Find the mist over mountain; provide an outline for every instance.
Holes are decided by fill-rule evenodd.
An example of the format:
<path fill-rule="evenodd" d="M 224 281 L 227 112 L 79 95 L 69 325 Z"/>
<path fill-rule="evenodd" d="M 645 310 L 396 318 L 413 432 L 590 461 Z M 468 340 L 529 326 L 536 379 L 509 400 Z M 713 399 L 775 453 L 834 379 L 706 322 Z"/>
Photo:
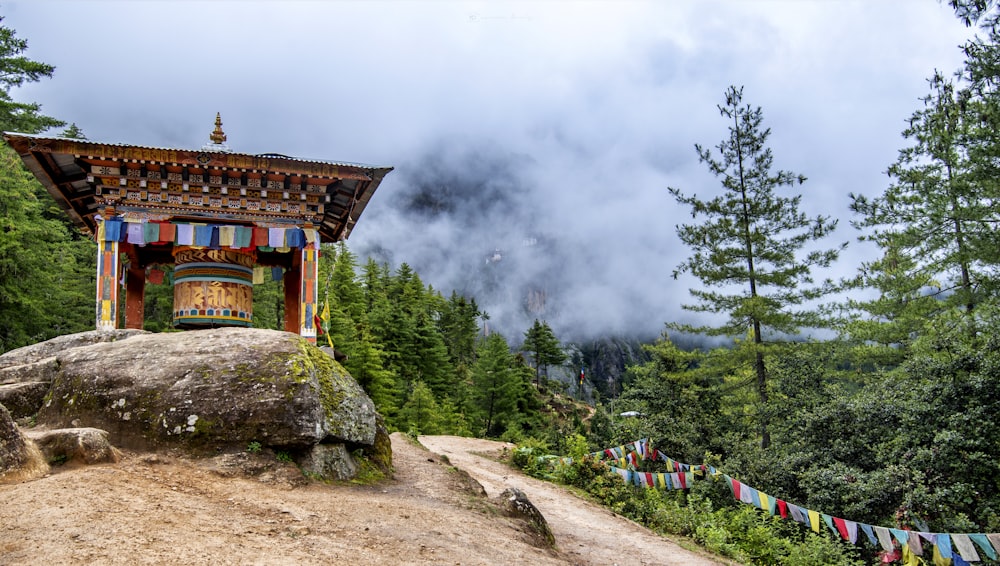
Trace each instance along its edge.
<path fill-rule="evenodd" d="M 490 317 L 486 324 L 516 345 L 535 318 L 547 321 L 562 341 L 580 342 L 612 334 L 650 340 L 660 334 L 670 306 L 664 284 L 679 285 L 669 277 L 674 262 L 650 253 L 665 233 L 639 234 L 628 228 L 629 218 L 604 218 L 610 210 L 595 200 L 617 198 L 613 193 L 602 197 L 601 180 L 575 179 L 571 168 L 558 187 L 548 186 L 537 162 L 530 155 L 512 153 L 486 143 L 450 149 L 438 148 L 417 162 L 401 164 L 378 190 L 351 240 L 351 248 L 363 260 L 370 256 L 394 269 L 405 261 L 426 281 L 447 296 L 454 290 L 475 300 Z"/>

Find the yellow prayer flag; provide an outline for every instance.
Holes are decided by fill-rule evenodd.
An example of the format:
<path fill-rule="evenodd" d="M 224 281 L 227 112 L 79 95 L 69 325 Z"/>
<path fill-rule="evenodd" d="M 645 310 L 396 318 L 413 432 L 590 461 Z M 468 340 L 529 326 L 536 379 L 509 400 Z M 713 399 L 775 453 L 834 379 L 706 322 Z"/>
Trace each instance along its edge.
<path fill-rule="evenodd" d="M 820 533 L 820 516 L 819 512 L 811 510 L 807 511 L 811 528 L 815 533 Z"/>

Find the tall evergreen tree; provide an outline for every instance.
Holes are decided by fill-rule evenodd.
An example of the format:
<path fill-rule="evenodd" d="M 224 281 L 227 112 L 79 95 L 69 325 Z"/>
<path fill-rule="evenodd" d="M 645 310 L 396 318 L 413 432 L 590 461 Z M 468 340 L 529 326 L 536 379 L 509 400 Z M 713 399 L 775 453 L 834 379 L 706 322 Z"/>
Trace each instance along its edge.
<path fill-rule="evenodd" d="M 914 340 L 923 333 L 926 323 L 942 311 L 944 304 L 935 297 L 923 291 L 932 287 L 934 281 L 930 275 L 917 269 L 917 262 L 909 254 L 901 253 L 895 245 L 888 244 L 882 257 L 874 261 L 862 264 L 860 273 L 847 284 L 854 288 L 872 288 L 879 294 L 872 298 L 848 298 L 843 306 L 846 314 L 841 324 L 841 336 L 855 348 L 859 363 L 887 367 L 895 366 L 905 359 Z"/>
<path fill-rule="evenodd" d="M 68 230 L 61 222 L 44 217 L 45 202 L 40 201 L 35 192 L 37 182 L 11 148 L 4 146 L 0 148 L 0 352 L 53 337 L 59 333 L 80 331 L 84 319 L 87 327 L 93 325 L 93 280 L 78 268 L 85 261 L 71 242 Z M 89 316 L 77 316 L 84 312 L 79 308 L 84 301 L 90 306 L 85 310 Z"/>
<path fill-rule="evenodd" d="M 400 420 L 403 428 L 416 434 L 425 434 L 432 435 L 442 433 L 440 423 L 442 419 L 440 408 L 431 390 L 421 381 L 417 381 L 406 402 L 400 410 Z"/>
<path fill-rule="evenodd" d="M 698 302 L 682 306 L 689 311 L 728 314 L 728 320 L 720 326 L 670 325 L 683 331 L 719 336 L 738 337 L 749 331 L 751 354 L 760 409 L 760 443 L 764 448 L 770 444 L 767 411 L 768 400 L 765 343 L 781 336 L 798 334 L 802 329 L 823 325 L 818 313 L 801 306 L 834 290 L 830 280 L 815 286 L 812 277 L 812 268 L 827 266 L 838 257 L 840 248 L 805 251 L 806 246 L 828 235 L 836 227 L 836 221 L 824 216 L 809 218 L 799 210 L 801 195 L 786 197 L 775 194 L 777 188 L 804 183 L 804 176 L 781 170 L 773 171 L 773 155 L 767 143 L 771 130 L 762 128 L 762 109 L 743 105 L 743 88 L 730 87 L 726 92 L 724 105 L 717 106 L 721 115 L 730 122 L 728 137 L 717 146 L 718 158 L 708 149 L 695 145 L 699 158 L 722 183 L 723 194 L 707 200 L 685 195 L 675 188 L 668 189 L 679 203 L 690 206 L 693 218 L 705 217 L 701 223 L 678 225 L 679 238 L 695 252 L 681 264 L 674 275 L 687 271 L 700 280 L 705 288 L 689 290 Z M 706 290 L 714 286 L 721 291 Z"/>
<path fill-rule="evenodd" d="M 509 346 L 503 336 L 497 333 L 493 333 L 484 339 L 478 348 L 478 358 L 472 372 L 474 401 L 479 413 L 483 433 L 487 436 L 497 436 L 502 433 L 517 406 L 518 394 L 518 375 L 514 368 Z"/>
<path fill-rule="evenodd" d="M 0 26 L 0 131 L 15 131 L 27 133 L 39 133 L 51 128 L 66 125 L 64 122 L 40 113 L 41 106 L 36 103 L 17 102 L 10 96 L 10 90 L 28 83 L 37 82 L 44 78 L 50 78 L 55 70 L 54 66 L 32 60 L 24 55 L 28 47 L 27 40 L 17 37 L 14 30 L 5 26 Z"/>
<path fill-rule="evenodd" d="M 568 358 L 563 351 L 558 340 L 547 322 L 535 319 L 532 325 L 525 333 L 523 348 L 533 355 L 535 374 L 535 385 L 539 384 L 540 376 L 543 370 L 547 373 L 548 366 L 563 364 Z"/>
<path fill-rule="evenodd" d="M 447 302 L 443 304 L 441 314 L 438 325 L 448 350 L 449 358 L 453 364 L 470 366 L 475 358 L 475 344 L 478 331 L 478 320 L 481 314 L 475 299 L 469 299 L 453 291 Z"/>
<path fill-rule="evenodd" d="M 916 281 L 939 280 L 936 292 L 951 303 L 959 305 L 970 315 L 994 285 L 981 259 L 985 244 L 992 240 L 993 229 L 989 221 L 993 215 L 992 196 L 985 186 L 972 178 L 967 146 L 970 130 L 970 102 L 962 92 L 956 92 L 954 82 L 937 73 L 931 81 L 933 92 L 925 100 L 925 108 L 915 113 L 903 135 L 914 144 L 902 150 L 897 161 L 887 171 L 894 181 L 881 196 L 870 200 L 860 195 L 852 195 L 852 210 L 862 217 L 853 224 L 861 228 L 872 228 L 872 233 L 865 238 L 878 242 L 883 248 L 899 251 L 914 260 L 912 275 Z"/>
<path fill-rule="evenodd" d="M 361 323 L 357 334 L 358 338 L 351 353 L 345 361 L 344 366 L 368 394 L 381 414 L 392 423 L 398 407 L 399 398 L 395 385 L 395 377 L 391 370 L 385 367 L 386 352 L 382 348 L 373 338 L 367 323 Z"/>

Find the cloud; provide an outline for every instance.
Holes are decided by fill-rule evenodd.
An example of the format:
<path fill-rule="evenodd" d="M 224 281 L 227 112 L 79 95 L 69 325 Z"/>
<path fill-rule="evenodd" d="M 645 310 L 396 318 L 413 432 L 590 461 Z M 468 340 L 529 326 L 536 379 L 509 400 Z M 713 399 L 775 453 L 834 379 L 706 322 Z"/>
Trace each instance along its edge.
<path fill-rule="evenodd" d="M 519 337 L 537 314 L 567 339 L 610 332 L 656 334 L 666 321 L 695 319 L 680 308 L 697 282 L 671 273 L 689 251 L 682 247 L 673 228 L 691 217 L 668 196 L 667 186 L 708 198 L 720 187 L 697 158 L 692 145 L 715 146 L 727 133 L 716 107 L 728 85 L 745 85 L 745 101 L 763 108 L 777 167 L 805 174 L 803 211 L 841 219 L 833 245 L 857 236 L 848 225 L 847 192 L 877 194 L 885 188 L 884 171 L 900 150 L 903 121 L 915 110 L 934 68 L 949 72 L 962 62 L 956 46 L 972 34 L 940 2 L 900 0 L 882 2 L 692 1 L 660 2 L 145 2 L 46 0 L 3 4 L 4 22 L 30 41 L 29 57 L 57 65 L 55 78 L 21 88 L 15 96 L 42 103 L 44 112 L 78 124 L 92 140 L 193 148 L 206 142 L 216 112 L 221 112 L 231 148 L 246 153 L 275 152 L 302 157 L 394 165 L 351 236 L 351 248 L 415 267 L 425 281 L 447 294 L 454 288 L 474 294 L 509 338 Z M 832 272 L 850 273 L 870 251 L 854 243 Z"/>

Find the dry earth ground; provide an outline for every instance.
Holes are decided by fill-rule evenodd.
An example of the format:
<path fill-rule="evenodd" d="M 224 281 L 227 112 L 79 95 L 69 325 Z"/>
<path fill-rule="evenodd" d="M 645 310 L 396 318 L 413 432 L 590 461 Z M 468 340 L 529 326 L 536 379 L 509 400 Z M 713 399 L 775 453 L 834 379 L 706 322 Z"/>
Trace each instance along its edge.
<path fill-rule="evenodd" d="M 559 487 L 529 478 L 492 459 L 502 448 L 502 443 L 454 437 L 420 437 L 429 450 L 396 433 L 392 439 L 396 478 L 370 486 L 307 484 L 292 466 L 276 467 L 247 479 L 205 464 L 163 455 L 128 454 L 120 464 L 54 468 L 52 474 L 36 481 L 0 486 L 0 565 L 123 564 L 439 564 L 460 565 L 633 564 L 696 565 L 720 563 L 703 553 L 691 551 L 577 497 Z M 508 486 L 521 488 L 546 517 L 556 537 L 556 549 L 538 548 L 522 522 L 502 516 L 481 494 L 481 488 L 467 476 L 477 479 L 492 497 Z"/>

